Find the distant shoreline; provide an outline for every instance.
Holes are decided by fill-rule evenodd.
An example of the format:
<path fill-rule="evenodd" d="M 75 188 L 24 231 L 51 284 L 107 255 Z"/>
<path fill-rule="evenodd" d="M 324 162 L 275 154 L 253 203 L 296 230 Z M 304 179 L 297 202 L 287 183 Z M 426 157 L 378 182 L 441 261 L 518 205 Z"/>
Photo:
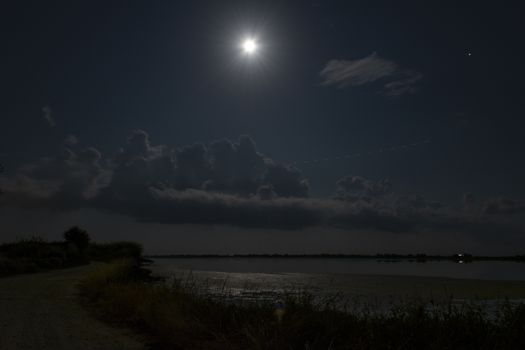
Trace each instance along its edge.
<path fill-rule="evenodd" d="M 410 261 L 415 262 L 438 261 L 451 261 L 459 263 L 468 263 L 476 261 L 496 261 L 519 262 L 525 262 L 525 255 L 503 256 L 475 256 L 468 254 L 440 255 L 412 254 L 405 255 L 397 254 L 377 254 L 373 255 L 359 254 L 169 254 L 167 255 L 145 255 L 144 257 L 148 259 L 169 259 L 192 258 L 291 258 L 340 259 L 366 259 L 382 261 Z"/>

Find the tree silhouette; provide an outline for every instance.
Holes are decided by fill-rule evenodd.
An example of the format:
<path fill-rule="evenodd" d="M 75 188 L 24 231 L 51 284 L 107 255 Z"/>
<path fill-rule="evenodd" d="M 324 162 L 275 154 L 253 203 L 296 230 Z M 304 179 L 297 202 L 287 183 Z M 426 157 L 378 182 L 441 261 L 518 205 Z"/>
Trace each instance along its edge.
<path fill-rule="evenodd" d="M 87 231 L 81 229 L 77 226 L 73 226 L 64 233 L 64 238 L 67 243 L 72 243 L 76 245 L 80 252 L 82 252 L 89 246 L 90 238 Z"/>

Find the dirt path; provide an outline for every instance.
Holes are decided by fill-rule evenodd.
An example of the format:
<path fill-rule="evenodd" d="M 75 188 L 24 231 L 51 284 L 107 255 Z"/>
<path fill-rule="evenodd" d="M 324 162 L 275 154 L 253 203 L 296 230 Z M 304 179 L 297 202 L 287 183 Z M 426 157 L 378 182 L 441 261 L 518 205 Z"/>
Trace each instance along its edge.
<path fill-rule="evenodd" d="M 125 349 L 127 350 L 144 349 L 144 345 L 127 331 L 113 328 L 92 318 L 82 307 L 78 302 L 77 285 L 86 272 L 94 267 L 84 266 L 78 268 L 4 278 L 0 278 L 0 350 L 24 350 L 29 349 L 48 350 L 82 350 L 86 349 L 107 350 Z"/>

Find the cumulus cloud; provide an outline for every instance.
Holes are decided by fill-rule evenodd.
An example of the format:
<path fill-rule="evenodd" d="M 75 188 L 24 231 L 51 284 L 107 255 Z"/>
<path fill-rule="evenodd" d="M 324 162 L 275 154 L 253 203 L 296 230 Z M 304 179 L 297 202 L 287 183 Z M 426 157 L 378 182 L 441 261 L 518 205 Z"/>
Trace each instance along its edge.
<path fill-rule="evenodd" d="M 191 145 L 182 147 L 176 151 L 176 158 L 177 160 L 175 172 L 175 187 L 178 189 L 185 189 L 189 188 L 198 189 L 202 188 L 206 181 L 210 179 L 212 171 L 210 162 L 208 156 L 208 151 L 205 145 L 198 143 Z"/>
<path fill-rule="evenodd" d="M 104 157 L 95 149 L 91 148 L 76 152 L 66 148 L 61 156 L 46 158 L 22 166 L 15 176 L 3 180 L 13 192 L 19 193 L 32 194 L 36 197 L 58 199 L 58 192 L 67 193 L 67 189 L 78 196 L 79 191 L 70 184 L 76 179 L 79 188 L 84 187 L 87 193 L 97 193 L 98 198 L 130 198 L 134 195 L 144 195 L 151 187 L 168 188 L 181 191 L 191 189 L 247 197 L 254 197 L 259 193 L 266 198 L 270 196 L 283 197 L 308 197 L 308 186 L 298 169 L 278 163 L 258 152 L 254 142 L 249 136 L 241 136 L 237 142 L 226 140 L 214 141 L 208 145 L 195 144 L 174 149 L 163 145 L 154 145 L 144 130 L 134 130 L 125 144 L 115 155 Z M 104 186 L 99 185 L 98 176 L 104 173 Z M 272 189 L 265 194 L 265 185 Z"/>
<path fill-rule="evenodd" d="M 0 179 L 5 191 L 4 201 L 25 206 L 38 205 L 42 204 L 50 207 L 69 208 L 77 208 L 83 206 L 98 195 L 100 190 L 109 184 L 110 172 L 101 165 L 101 155 L 99 151 L 93 148 L 87 148 L 78 152 L 65 149 L 61 155 L 54 157 L 47 157 L 21 167 L 13 177 Z"/>
<path fill-rule="evenodd" d="M 381 57 L 374 52 L 370 55 L 363 58 L 352 60 L 331 60 L 326 63 L 325 67 L 321 70 L 320 75 L 323 80 L 321 85 L 326 86 L 335 86 L 340 88 L 344 88 L 350 86 L 358 86 L 373 83 L 379 81 L 383 81 L 383 93 L 388 96 L 395 97 L 406 94 L 413 93 L 417 91 L 416 83 L 422 78 L 422 74 L 414 71 L 401 69 L 395 62 Z"/>
<path fill-rule="evenodd" d="M 302 179 L 301 172 L 295 167 L 269 161 L 267 164 L 267 168 L 264 177 L 263 182 L 267 185 L 271 185 L 273 190 L 277 196 L 288 197 L 308 197 L 309 185 L 307 179 Z"/>
<path fill-rule="evenodd" d="M 150 186 L 161 184 L 172 185 L 175 175 L 175 163 L 173 151 L 162 145 L 152 146 L 149 139 L 149 135 L 144 130 L 135 130 L 128 138 L 126 145 L 115 155 L 108 160 L 109 164 L 107 169 L 113 174 L 109 185 L 103 191 L 101 197 L 106 198 L 130 198 L 145 191 Z"/>
<path fill-rule="evenodd" d="M 348 229 L 369 229 L 393 232 L 412 232 L 434 230 L 442 230 L 478 233 L 490 230 L 523 231 L 523 223 L 500 220 L 502 214 L 517 213 L 524 208 L 522 204 L 507 199 L 485 203 L 482 216 L 463 209 L 455 209 L 419 196 L 405 196 L 394 193 L 388 179 L 372 180 L 353 175 L 344 177 L 338 181 L 334 198 L 308 198 L 309 186 L 299 170 L 289 165 L 279 163 L 261 154 L 251 138 L 243 136 L 237 141 L 221 140 L 206 144 L 195 144 L 174 149 L 164 145 L 154 145 L 145 131 L 135 130 L 126 143 L 116 154 L 104 157 L 98 150 L 91 148 L 75 151 L 67 149 L 60 156 L 44 158 L 21 167 L 13 176 L 0 178 L 0 187 L 6 192 L 0 198 L 0 206 L 38 206 L 59 210 L 90 208 L 130 216 L 140 221 L 170 224 L 223 224 L 250 227 L 297 229 L 314 226 L 330 226 Z"/>
<path fill-rule="evenodd" d="M 268 167 L 264 156 L 257 151 L 254 141 L 250 138 L 246 136 L 241 136 L 238 143 L 233 143 L 228 140 L 220 140 L 212 143 L 209 150 L 210 164 L 212 175 L 209 181 L 205 182 L 205 189 L 213 191 L 218 191 L 230 193 L 235 193 L 243 195 L 254 194 L 257 190 Z"/>
<path fill-rule="evenodd" d="M 273 186 L 269 185 L 264 185 L 260 186 L 257 192 L 257 196 L 262 200 L 269 200 L 273 199 L 277 197 L 277 195 L 273 189 Z"/>

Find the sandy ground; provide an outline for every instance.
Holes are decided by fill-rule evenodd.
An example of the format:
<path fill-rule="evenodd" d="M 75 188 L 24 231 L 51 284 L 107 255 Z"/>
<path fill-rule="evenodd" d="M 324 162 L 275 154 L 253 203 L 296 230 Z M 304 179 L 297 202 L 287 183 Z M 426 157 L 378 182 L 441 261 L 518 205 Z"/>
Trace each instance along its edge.
<path fill-rule="evenodd" d="M 128 331 L 114 328 L 93 318 L 79 303 L 77 286 L 82 277 L 93 267 L 88 265 L 78 268 L 4 278 L 0 278 L 0 350 L 24 350 L 28 349 L 51 350 L 78 350 L 91 349 L 95 350 L 138 349 L 145 349 L 144 345 Z"/>

